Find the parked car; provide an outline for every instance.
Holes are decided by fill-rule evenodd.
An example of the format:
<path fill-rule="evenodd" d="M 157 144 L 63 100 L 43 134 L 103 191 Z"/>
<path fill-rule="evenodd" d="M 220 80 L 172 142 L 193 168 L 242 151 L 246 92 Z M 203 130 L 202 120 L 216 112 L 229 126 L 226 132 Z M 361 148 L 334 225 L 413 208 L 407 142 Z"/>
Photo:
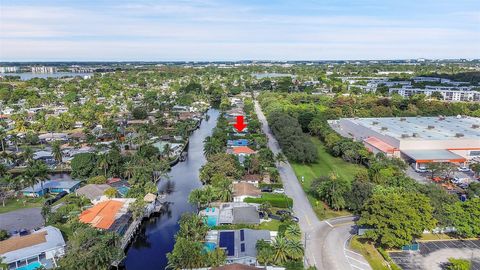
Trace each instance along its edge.
<path fill-rule="evenodd" d="M 265 187 L 261 189 L 261 192 L 266 192 L 271 193 L 273 191 L 271 187 Z"/>
<path fill-rule="evenodd" d="M 291 219 L 293 222 L 298 223 L 299 222 L 299 218 L 294 216 L 292 216 Z"/>
<path fill-rule="evenodd" d="M 275 189 L 274 188 L 273 193 L 278 194 L 284 194 L 285 192 L 283 188 L 278 188 L 280 189 Z"/>
<path fill-rule="evenodd" d="M 416 173 L 417 172 L 420 173 L 424 173 L 428 172 L 427 168 L 423 166 L 419 166 L 421 167 L 415 168 Z"/>
<path fill-rule="evenodd" d="M 278 210 L 277 212 L 276 210 L 276 215 L 282 216 L 286 215 L 290 216 L 292 215 L 290 211 L 286 210 Z"/>
<path fill-rule="evenodd" d="M 59 193 L 55 196 L 55 198 L 57 201 L 64 197 L 64 196 L 68 195 L 68 192 L 64 191 L 63 191 Z"/>
<path fill-rule="evenodd" d="M 53 204 L 65 196 L 69 194 L 67 193 L 69 192 L 63 191 L 59 193 L 53 198 L 47 199 L 44 204 L 47 205 L 51 205 Z"/>
<path fill-rule="evenodd" d="M 461 166 L 457 168 L 458 171 L 463 172 L 468 172 L 471 170 L 467 167 L 465 166 Z"/>

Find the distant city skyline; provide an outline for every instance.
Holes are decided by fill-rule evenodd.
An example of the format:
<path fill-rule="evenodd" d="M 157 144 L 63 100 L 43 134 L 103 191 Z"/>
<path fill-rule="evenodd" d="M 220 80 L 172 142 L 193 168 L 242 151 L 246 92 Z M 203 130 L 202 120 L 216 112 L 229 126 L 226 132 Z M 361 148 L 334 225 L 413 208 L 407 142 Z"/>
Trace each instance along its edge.
<path fill-rule="evenodd" d="M 480 1 L 470 0 L 448 1 L 444 0 L 404 1 L 343 0 L 275 1 L 224 1 L 206 0 L 114 1 L 110 0 L 66 1 L 3 0 L 0 9 L 0 61 L 212 61 L 265 60 L 365 60 L 426 58 L 431 59 L 480 58 Z"/>

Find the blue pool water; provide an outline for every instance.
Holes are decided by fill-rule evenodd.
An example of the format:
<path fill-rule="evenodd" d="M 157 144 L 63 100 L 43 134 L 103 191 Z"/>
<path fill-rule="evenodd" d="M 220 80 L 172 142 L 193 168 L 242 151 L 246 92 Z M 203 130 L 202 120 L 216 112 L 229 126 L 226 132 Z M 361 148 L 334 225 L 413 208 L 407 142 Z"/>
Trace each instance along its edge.
<path fill-rule="evenodd" d="M 214 250 L 215 250 L 216 246 L 216 243 L 212 242 L 205 242 L 204 245 L 204 250 L 208 252 L 210 252 Z"/>
<path fill-rule="evenodd" d="M 125 186 L 124 186 L 117 188 L 117 190 L 120 194 L 122 197 L 126 195 L 130 188 Z"/>
<path fill-rule="evenodd" d="M 16 270 L 34 270 L 42 266 L 42 264 L 38 262 L 34 262 L 32 263 L 27 265 L 19 268 Z"/>
<path fill-rule="evenodd" d="M 208 227 L 213 227 L 217 226 L 217 218 L 218 220 L 217 216 L 207 216 L 206 219 L 206 223 Z"/>

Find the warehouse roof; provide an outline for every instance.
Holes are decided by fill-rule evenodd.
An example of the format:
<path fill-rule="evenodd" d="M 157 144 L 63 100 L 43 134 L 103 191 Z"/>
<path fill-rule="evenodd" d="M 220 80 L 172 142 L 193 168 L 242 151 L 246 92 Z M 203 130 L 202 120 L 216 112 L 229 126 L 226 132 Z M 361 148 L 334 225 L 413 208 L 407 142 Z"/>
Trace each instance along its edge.
<path fill-rule="evenodd" d="M 466 160 L 465 158 L 447 150 L 439 149 L 435 150 L 406 150 L 401 152 L 413 159 L 419 163 L 438 162 L 442 161 L 449 162 L 463 162 Z"/>
<path fill-rule="evenodd" d="M 460 139 L 480 139 L 480 118 L 470 117 L 395 117 L 393 118 L 352 118 L 344 119 L 375 131 L 381 134 L 403 140 L 437 140 Z"/>

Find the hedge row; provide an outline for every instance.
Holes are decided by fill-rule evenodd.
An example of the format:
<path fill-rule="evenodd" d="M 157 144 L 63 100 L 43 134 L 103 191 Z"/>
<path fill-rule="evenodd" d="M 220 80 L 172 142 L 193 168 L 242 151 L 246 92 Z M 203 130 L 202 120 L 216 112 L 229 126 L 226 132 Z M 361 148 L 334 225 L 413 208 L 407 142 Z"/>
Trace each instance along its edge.
<path fill-rule="evenodd" d="M 243 201 L 249 203 L 256 203 L 261 204 L 265 202 L 269 202 L 270 203 L 272 207 L 283 208 L 289 208 L 293 206 L 293 200 L 290 198 L 284 195 L 268 194 L 269 195 L 264 195 L 263 194 L 261 198 L 247 198 Z"/>

